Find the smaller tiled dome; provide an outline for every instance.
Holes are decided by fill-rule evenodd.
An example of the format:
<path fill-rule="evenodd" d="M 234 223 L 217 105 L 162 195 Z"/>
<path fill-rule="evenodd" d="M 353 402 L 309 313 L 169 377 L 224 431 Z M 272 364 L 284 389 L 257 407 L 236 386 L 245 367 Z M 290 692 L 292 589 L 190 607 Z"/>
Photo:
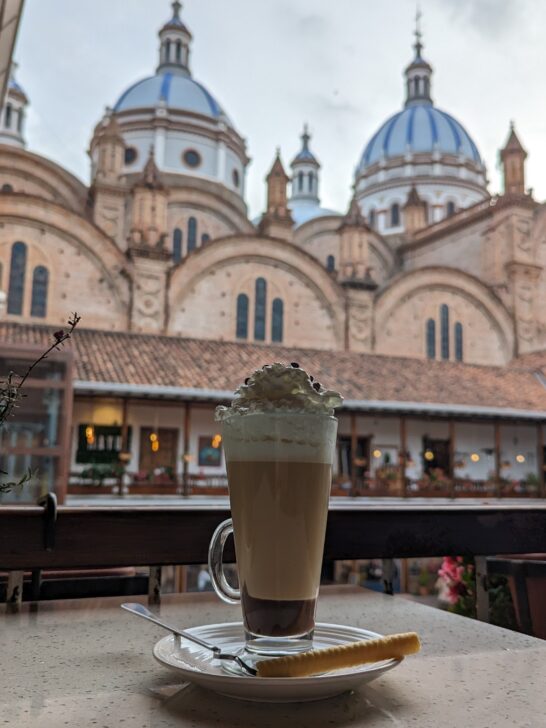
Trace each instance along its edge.
<path fill-rule="evenodd" d="M 171 109 L 191 112 L 224 120 L 229 123 L 229 119 L 219 104 L 203 85 L 191 77 L 177 74 L 167 71 L 141 80 L 130 87 L 120 96 L 114 107 L 114 112 L 121 112 L 129 110 L 145 108 L 152 108 L 162 104 Z"/>

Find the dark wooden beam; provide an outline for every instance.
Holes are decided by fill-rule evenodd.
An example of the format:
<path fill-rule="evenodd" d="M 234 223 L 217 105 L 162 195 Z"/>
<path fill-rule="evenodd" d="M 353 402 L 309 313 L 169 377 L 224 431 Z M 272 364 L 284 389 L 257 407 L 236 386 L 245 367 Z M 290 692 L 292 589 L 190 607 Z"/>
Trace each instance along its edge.
<path fill-rule="evenodd" d="M 231 514 L 226 507 L 193 505 L 172 507 L 58 507 L 54 545 L 49 551 L 45 549 L 44 538 L 45 520 L 42 507 L 0 507 L 0 570 L 75 568 L 206 563 L 209 541 L 217 525 Z M 325 551 L 325 560 L 456 555 L 484 555 L 546 552 L 546 506 L 480 506 L 372 505 L 367 503 L 345 508 L 334 507 L 329 514 Z M 226 560 L 234 559 L 231 547 L 226 550 Z"/>

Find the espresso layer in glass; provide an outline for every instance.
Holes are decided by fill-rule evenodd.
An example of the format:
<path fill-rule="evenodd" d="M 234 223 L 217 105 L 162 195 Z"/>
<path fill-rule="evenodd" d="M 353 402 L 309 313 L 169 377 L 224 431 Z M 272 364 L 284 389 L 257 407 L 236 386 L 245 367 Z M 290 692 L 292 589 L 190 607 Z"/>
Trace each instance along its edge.
<path fill-rule="evenodd" d="M 313 629 L 315 608 L 320 578 L 332 469 L 329 463 L 281 461 L 228 461 L 227 465 L 236 554 L 243 605 L 243 614 L 247 630 L 256 635 L 283 637 L 305 634 Z"/>

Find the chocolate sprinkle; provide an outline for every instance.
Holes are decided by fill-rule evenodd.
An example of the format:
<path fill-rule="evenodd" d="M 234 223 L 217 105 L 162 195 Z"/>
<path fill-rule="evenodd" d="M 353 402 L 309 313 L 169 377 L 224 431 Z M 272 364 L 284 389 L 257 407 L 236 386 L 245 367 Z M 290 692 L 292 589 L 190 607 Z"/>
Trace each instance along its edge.
<path fill-rule="evenodd" d="M 244 384 L 247 385 L 250 380 L 250 378 L 246 378 L 244 381 Z"/>
<path fill-rule="evenodd" d="M 300 367 L 299 363 L 295 362 L 291 362 L 291 367 L 295 368 L 297 368 L 295 369 L 300 368 Z"/>
<path fill-rule="evenodd" d="M 313 383 L 313 387 L 316 391 L 320 391 L 321 387 L 321 384 L 319 382 L 315 382 Z"/>

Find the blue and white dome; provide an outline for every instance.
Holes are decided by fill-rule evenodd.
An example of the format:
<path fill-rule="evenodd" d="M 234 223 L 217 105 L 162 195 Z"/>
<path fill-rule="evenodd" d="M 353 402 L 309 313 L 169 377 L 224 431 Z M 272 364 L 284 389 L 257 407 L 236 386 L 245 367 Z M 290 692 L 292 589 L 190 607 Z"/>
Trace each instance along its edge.
<path fill-rule="evenodd" d="M 365 149 L 358 166 L 358 172 L 380 161 L 412 153 L 433 153 L 457 155 L 481 165 L 482 161 L 475 143 L 461 124 L 449 114 L 429 104 L 412 105 L 395 114 L 386 121 L 373 136 Z"/>
<path fill-rule="evenodd" d="M 189 112 L 211 117 L 229 123 L 228 117 L 215 99 L 203 85 L 191 77 L 164 70 L 159 70 L 155 75 L 139 81 L 127 89 L 119 98 L 114 107 L 114 112 L 120 112 L 153 107 L 164 105 L 169 109 Z"/>
<path fill-rule="evenodd" d="M 415 55 L 405 71 L 405 86 L 406 96 L 404 108 L 388 118 L 366 144 L 355 171 L 355 192 L 362 211 L 371 225 L 384 235 L 400 236 L 405 230 L 405 216 L 403 212 L 410 192 L 414 187 L 426 210 L 425 224 L 433 224 L 488 197 L 485 166 L 475 143 L 461 123 L 448 113 L 435 107 L 431 95 L 433 68 L 423 57 L 420 27 L 416 27 Z"/>
<path fill-rule="evenodd" d="M 322 217 L 333 216 L 340 216 L 342 213 L 326 208 L 322 207 L 318 204 L 307 204 L 295 201 L 291 201 L 288 205 L 294 222 L 294 226 L 298 227 L 308 222 Z"/>
<path fill-rule="evenodd" d="M 192 34 L 180 16 L 181 2 L 174 0 L 172 4 L 172 15 L 159 31 L 159 60 L 155 73 L 134 83 L 122 93 L 97 127 L 91 144 L 92 176 L 98 167 L 100 141 L 103 130 L 114 116 L 125 146 L 123 173 L 128 175 L 142 172 L 152 147 L 157 168 L 163 173 L 183 175 L 184 185 L 189 177 L 220 184 L 244 201 L 246 168 L 249 160 L 246 151 L 246 144 L 221 106 L 207 88 L 192 76 L 190 65 Z"/>

